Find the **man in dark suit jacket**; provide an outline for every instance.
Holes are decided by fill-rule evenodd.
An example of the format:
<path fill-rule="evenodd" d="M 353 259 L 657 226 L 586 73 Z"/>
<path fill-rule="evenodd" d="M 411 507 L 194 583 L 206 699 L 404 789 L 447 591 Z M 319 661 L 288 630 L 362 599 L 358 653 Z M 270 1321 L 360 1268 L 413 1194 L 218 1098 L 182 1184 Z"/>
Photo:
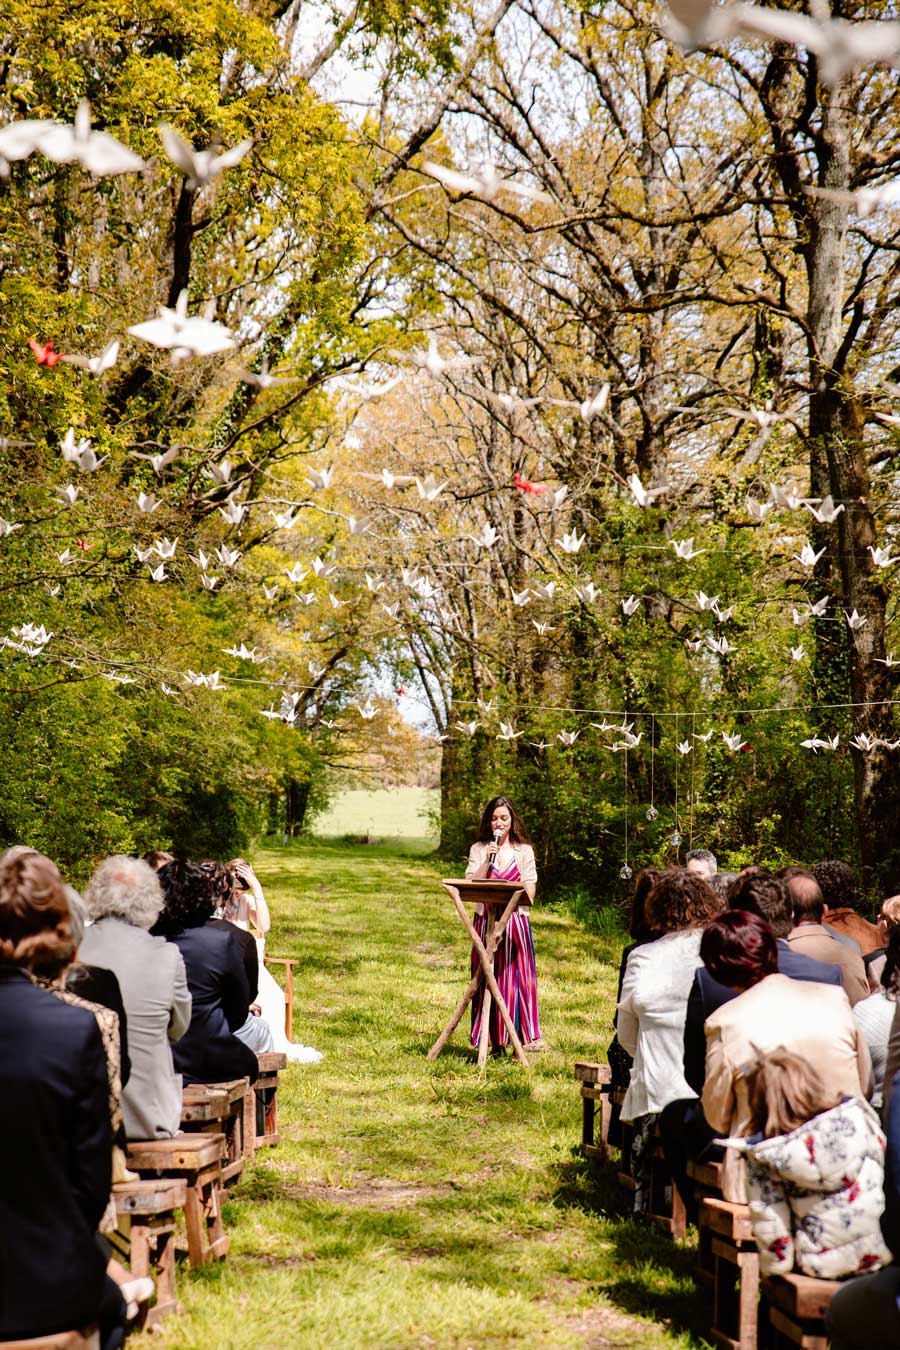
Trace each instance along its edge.
<path fill-rule="evenodd" d="M 36 1337 L 101 1323 L 104 1350 L 120 1345 L 125 1303 L 105 1273 L 107 1263 L 95 1235 L 110 1194 L 112 1134 L 108 1103 L 107 1066 L 98 1024 L 90 1011 L 66 1004 L 34 984 L 20 967 L 4 964 L 0 966 L 0 1136 L 3 1140 L 4 1162 L 0 1184 L 0 1341 Z"/>

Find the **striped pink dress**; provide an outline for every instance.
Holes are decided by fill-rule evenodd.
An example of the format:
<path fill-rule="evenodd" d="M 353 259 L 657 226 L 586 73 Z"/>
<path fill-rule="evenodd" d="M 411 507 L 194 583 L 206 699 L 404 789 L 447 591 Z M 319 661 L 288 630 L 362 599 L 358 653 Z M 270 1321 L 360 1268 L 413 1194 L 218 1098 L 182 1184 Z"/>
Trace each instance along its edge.
<path fill-rule="evenodd" d="M 521 909 L 512 914 L 494 958 L 494 974 L 519 1038 L 526 1044 L 540 1039 L 534 942 L 528 915 Z M 500 1047 L 509 1043 L 508 1031 L 492 998 L 491 1002 L 489 1039 L 492 1047 Z M 472 1001 L 472 1045 L 478 1047 L 481 1029 L 484 988 L 483 983 Z M 498 880 L 518 881 L 522 878 L 514 858 L 503 870 L 490 867 L 489 876 Z M 488 916 L 486 911 L 474 919 L 475 928 L 483 943 L 486 938 Z M 471 957 L 471 969 L 473 976 L 479 968 L 477 952 L 473 946 Z"/>

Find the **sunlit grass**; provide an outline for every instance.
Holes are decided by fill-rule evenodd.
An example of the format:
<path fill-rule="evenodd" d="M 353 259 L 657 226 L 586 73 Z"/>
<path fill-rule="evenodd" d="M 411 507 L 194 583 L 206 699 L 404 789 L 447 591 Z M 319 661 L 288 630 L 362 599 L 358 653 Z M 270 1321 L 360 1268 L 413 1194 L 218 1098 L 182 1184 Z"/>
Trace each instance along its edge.
<path fill-rule="evenodd" d="M 291 1066 L 282 1083 L 279 1148 L 263 1152 L 228 1199 L 226 1217 L 233 1245 L 227 1261 L 200 1272 L 178 1271 L 183 1315 L 168 1320 L 160 1336 L 136 1338 L 136 1347 L 266 1350 L 270 1347 L 695 1346 L 708 1317 L 689 1277 L 693 1254 L 634 1224 L 609 1170 L 588 1165 L 573 1151 L 580 1134 L 580 1100 L 571 1069 L 576 1057 L 601 1057 L 609 1038 L 620 937 L 589 935 L 565 914 L 538 909 L 534 916 L 543 1033 L 552 1048 L 527 1073 L 509 1058 L 491 1060 L 480 1075 L 461 1028 L 436 1063 L 425 1056 L 462 990 L 469 945 L 431 862 L 381 849 L 330 845 L 261 852 L 255 860 L 275 917 L 269 952 L 297 957 L 295 1037 L 326 1052 L 320 1066 Z"/>

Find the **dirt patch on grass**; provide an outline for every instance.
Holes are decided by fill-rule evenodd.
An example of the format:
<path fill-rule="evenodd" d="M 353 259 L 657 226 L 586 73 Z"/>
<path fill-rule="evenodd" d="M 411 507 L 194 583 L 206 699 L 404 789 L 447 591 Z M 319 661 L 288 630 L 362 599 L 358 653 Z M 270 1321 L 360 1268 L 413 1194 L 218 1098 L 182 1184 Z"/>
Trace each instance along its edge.
<path fill-rule="evenodd" d="M 287 1198 L 300 1200 L 323 1201 L 343 1206 L 391 1209 L 417 1205 L 424 1200 L 451 1192 L 454 1188 L 449 1184 L 433 1186 L 418 1183 L 360 1177 L 346 1186 L 332 1186 L 314 1183 L 283 1186 L 281 1193 Z"/>
<path fill-rule="evenodd" d="M 616 1350 L 620 1348 L 631 1347 L 645 1339 L 652 1329 L 645 1324 L 607 1307 L 598 1306 L 561 1319 L 567 1331 L 581 1338 L 585 1350 Z"/>

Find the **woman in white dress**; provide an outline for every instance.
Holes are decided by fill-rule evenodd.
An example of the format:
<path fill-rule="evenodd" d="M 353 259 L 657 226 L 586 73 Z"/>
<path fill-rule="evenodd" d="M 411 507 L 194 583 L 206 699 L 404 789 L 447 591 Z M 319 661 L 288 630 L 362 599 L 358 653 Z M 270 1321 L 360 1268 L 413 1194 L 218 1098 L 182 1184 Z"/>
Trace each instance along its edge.
<path fill-rule="evenodd" d="M 323 1058 L 322 1053 L 312 1048 L 288 1040 L 284 1030 L 285 995 L 265 964 L 265 935 L 271 927 L 270 912 L 260 883 L 249 863 L 237 857 L 228 863 L 227 867 L 235 882 L 236 913 L 227 916 L 233 924 L 253 933 L 256 939 L 259 958 L 259 977 L 257 1003 L 261 1015 L 271 1030 L 275 1051 L 286 1054 L 290 1061 L 304 1063 L 317 1062 Z"/>

